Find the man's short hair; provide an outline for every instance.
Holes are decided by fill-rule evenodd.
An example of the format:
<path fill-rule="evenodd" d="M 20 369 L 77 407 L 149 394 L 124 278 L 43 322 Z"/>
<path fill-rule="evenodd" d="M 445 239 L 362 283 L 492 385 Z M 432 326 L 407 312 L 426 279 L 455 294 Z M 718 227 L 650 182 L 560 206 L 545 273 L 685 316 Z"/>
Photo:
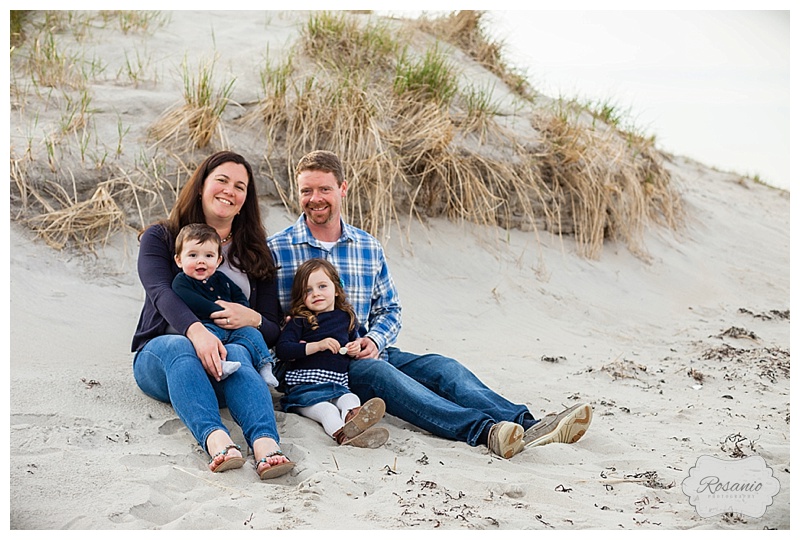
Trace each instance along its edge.
<path fill-rule="evenodd" d="M 321 171 L 333 174 L 336 179 L 339 186 L 341 186 L 344 179 L 343 168 L 340 160 L 336 154 L 332 152 L 324 150 L 315 150 L 305 155 L 299 160 L 295 169 L 295 179 L 303 172 L 308 171 Z"/>

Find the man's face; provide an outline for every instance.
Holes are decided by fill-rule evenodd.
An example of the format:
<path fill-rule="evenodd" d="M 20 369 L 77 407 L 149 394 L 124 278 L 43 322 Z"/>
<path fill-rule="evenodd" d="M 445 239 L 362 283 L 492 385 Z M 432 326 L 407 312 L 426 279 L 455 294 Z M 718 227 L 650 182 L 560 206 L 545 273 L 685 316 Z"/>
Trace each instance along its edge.
<path fill-rule="evenodd" d="M 346 193 L 347 185 L 345 180 L 340 187 L 333 173 L 321 171 L 303 171 L 298 175 L 297 180 L 301 207 L 309 223 L 319 226 L 324 226 L 332 222 L 338 223 L 341 215 L 342 200 Z"/>

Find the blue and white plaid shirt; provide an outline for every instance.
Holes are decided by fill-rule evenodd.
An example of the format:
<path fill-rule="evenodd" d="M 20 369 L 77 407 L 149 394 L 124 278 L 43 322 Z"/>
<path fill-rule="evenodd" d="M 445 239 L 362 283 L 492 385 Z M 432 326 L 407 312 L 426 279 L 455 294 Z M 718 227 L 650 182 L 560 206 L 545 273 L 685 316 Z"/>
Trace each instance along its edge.
<path fill-rule="evenodd" d="M 383 248 L 376 238 L 362 230 L 342 222 L 342 236 L 329 251 L 312 235 L 305 222 L 305 216 L 301 215 L 294 224 L 268 238 L 268 244 L 278 269 L 277 277 L 279 300 L 284 314 L 289 310 L 292 284 L 296 270 L 301 263 L 311 258 L 324 258 L 337 268 L 348 300 L 354 309 L 360 325 L 359 335 L 368 337 L 376 343 L 383 359 L 387 358 L 385 348 L 395 342 L 401 327 L 401 304 L 385 258 Z"/>

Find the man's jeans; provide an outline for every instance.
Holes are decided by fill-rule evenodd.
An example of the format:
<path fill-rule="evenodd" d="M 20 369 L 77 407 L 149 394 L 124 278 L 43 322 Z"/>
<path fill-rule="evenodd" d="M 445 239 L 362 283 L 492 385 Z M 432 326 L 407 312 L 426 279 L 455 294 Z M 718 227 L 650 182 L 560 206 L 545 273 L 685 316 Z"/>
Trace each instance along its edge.
<path fill-rule="evenodd" d="M 386 404 L 386 412 L 440 437 L 466 442 L 477 447 L 479 436 L 488 425 L 502 421 L 510 421 L 522 424 L 524 418 L 533 418 L 526 406 L 512 403 L 487 387 L 470 371 L 456 360 L 436 354 L 419 355 L 403 352 L 396 348 L 388 347 L 388 362 L 373 359 L 353 360 L 349 368 L 350 388 L 363 402 L 375 396 L 382 398 Z"/>

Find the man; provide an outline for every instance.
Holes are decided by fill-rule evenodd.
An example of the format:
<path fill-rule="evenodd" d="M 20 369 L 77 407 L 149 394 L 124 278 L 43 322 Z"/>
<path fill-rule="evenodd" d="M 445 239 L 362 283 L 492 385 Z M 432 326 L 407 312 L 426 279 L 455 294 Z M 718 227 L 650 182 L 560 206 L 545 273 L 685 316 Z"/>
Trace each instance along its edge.
<path fill-rule="evenodd" d="M 402 351 L 392 346 L 401 328 L 401 305 L 381 245 L 373 236 L 344 222 L 342 218 L 342 203 L 348 188 L 339 158 L 329 151 L 314 151 L 301 158 L 295 171 L 303 213 L 295 224 L 269 238 L 268 243 L 278 268 L 279 299 L 283 310 L 287 311 L 295 269 L 308 258 L 325 258 L 338 269 L 345 290 L 361 325 L 360 352 L 349 368 L 350 389 L 364 402 L 373 397 L 380 397 L 386 402 L 386 412 L 441 437 L 465 442 L 473 446 L 484 444 L 497 455 L 508 459 L 526 447 L 558 442 L 571 443 L 583 436 L 591 421 L 592 407 L 582 403 L 538 422 L 524 405 L 514 404 L 485 386 L 472 372 L 455 360 L 436 354 L 418 355 Z"/>

